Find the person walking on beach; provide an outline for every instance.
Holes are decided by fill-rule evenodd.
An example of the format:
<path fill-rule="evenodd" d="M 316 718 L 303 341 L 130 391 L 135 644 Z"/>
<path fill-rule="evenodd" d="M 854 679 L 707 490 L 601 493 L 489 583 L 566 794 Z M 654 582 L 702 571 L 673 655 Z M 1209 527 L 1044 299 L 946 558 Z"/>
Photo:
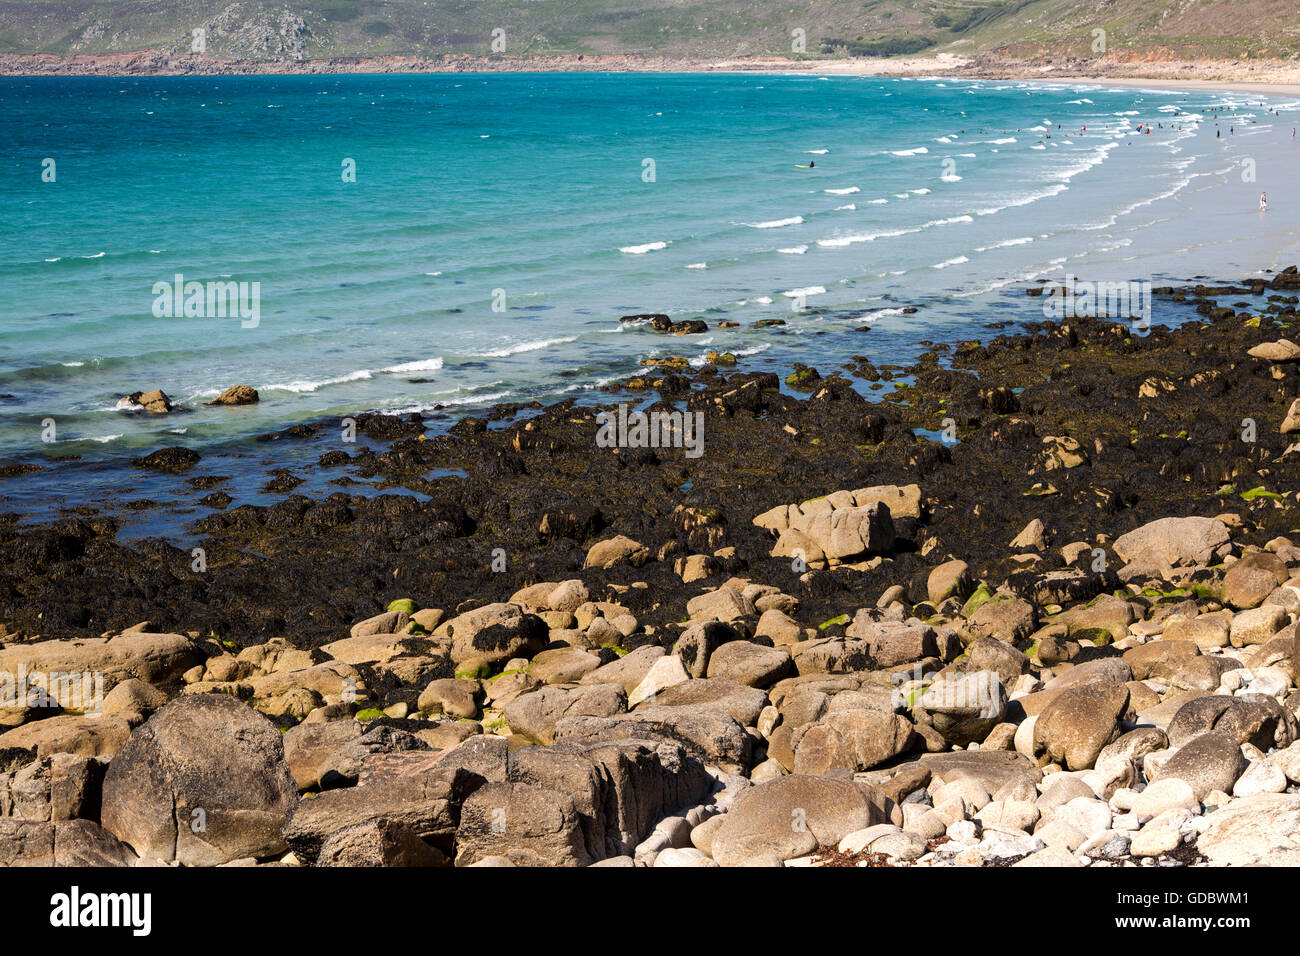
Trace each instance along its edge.
<path fill-rule="evenodd" d="M 1260 212 L 1266 212 L 1267 208 L 1267 197 L 1266 192 L 1262 192 L 1260 198 L 1259 202 L 1259 206 Z"/>

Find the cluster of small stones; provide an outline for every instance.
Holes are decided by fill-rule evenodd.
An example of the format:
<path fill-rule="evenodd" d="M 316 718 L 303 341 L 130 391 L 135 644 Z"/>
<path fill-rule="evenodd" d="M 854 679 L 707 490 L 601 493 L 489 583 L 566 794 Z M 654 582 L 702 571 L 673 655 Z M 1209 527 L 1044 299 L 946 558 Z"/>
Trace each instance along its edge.
<path fill-rule="evenodd" d="M 0 712 L 0 865 L 742 865 L 1211 865 L 1300 863 L 1300 749 L 1293 658 L 1300 599 L 1300 547 L 1281 537 L 1254 551 L 1233 542 L 1234 515 L 1156 520 L 1116 539 L 1069 543 L 1051 556 L 1036 520 L 1011 544 L 1011 571 L 1002 582 L 976 581 L 963 560 L 937 563 L 915 595 L 904 584 L 815 628 L 798 623 L 799 600 L 776 587 L 718 573 L 722 555 L 678 560 L 678 575 L 703 584 L 674 628 L 642 624 L 619 600 L 592 597 L 603 571 L 644 565 L 649 549 L 619 534 L 591 546 L 582 578 L 533 584 L 503 601 L 454 614 L 401 599 L 334 642 L 306 651 L 279 639 L 233 653 L 214 638 L 153 633 L 147 624 L 95 640 L 45 641 L 0 647 L 0 673 L 102 674 L 106 694 L 96 711 L 36 699 Z M 772 534 L 774 552 L 814 566 L 886 561 L 895 540 L 892 510 L 921 509 L 920 488 L 881 486 L 768 509 L 753 520 Z"/>

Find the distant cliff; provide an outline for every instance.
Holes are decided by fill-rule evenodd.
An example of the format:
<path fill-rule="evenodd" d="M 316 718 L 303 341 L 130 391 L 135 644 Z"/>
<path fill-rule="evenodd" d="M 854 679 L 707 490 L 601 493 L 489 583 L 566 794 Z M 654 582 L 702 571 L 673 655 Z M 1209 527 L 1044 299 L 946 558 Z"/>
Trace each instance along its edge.
<path fill-rule="evenodd" d="M 0 0 L 0 54 L 152 55 L 132 62 L 180 68 L 193 50 L 215 59 L 284 64 L 340 57 L 506 57 L 630 55 L 696 59 L 765 56 L 994 55 L 1022 60 L 1117 56 L 1143 61 L 1260 59 L 1287 60 L 1300 56 L 1300 24 L 1296 0 L 931 0 L 816 0 L 802 8 L 774 0 L 314 0 L 83 0 Z"/>

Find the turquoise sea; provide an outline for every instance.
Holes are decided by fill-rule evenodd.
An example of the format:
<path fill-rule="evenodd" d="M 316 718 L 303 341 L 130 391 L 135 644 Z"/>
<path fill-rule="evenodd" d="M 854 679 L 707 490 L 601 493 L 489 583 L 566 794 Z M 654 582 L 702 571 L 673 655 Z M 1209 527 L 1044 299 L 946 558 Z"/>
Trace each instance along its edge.
<path fill-rule="evenodd" d="M 582 394 L 634 374 L 646 356 L 735 351 L 745 367 L 780 368 L 797 361 L 831 370 L 855 353 L 879 363 L 912 359 L 918 342 L 979 336 L 989 322 L 1041 319 L 1041 306 L 1022 292 L 1027 279 L 1179 280 L 1199 275 L 1235 278 L 1300 260 L 1300 104 L 1253 94 L 974 81 L 743 74 L 465 74 L 441 75 L 0 79 L 0 464 L 78 455 L 87 483 L 113 474 L 111 465 L 165 444 L 237 450 L 248 437 L 305 421 L 370 409 L 458 413 L 500 401 Z M 185 281 L 258 283 L 258 318 L 155 315 L 156 284 Z M 619 323 L 619 316 L 646 311 L 708 320 L 709 333 L 678 338 Z M 121 406 L 122 395 L 158 387 L 189 411 L 153 418 Z M 237 382 L 259 389 L 261 404 L 234 410 L 201 404 Z M 47 471 L 0 488 L 11 503 L 46 493 Z M 755 328 L 758 319 L 784 319 L 784 327 Z"/>

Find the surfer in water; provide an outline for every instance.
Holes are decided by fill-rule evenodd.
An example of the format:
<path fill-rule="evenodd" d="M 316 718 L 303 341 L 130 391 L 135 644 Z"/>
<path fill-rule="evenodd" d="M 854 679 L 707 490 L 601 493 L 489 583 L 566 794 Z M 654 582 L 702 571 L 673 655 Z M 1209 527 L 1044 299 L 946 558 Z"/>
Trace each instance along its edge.
<path fill-rule="evenodd" d="M 814 159 L 810 159 L 810 161 L 808 165 L 808 168 L 815 168 L 815 161 Z"/>

